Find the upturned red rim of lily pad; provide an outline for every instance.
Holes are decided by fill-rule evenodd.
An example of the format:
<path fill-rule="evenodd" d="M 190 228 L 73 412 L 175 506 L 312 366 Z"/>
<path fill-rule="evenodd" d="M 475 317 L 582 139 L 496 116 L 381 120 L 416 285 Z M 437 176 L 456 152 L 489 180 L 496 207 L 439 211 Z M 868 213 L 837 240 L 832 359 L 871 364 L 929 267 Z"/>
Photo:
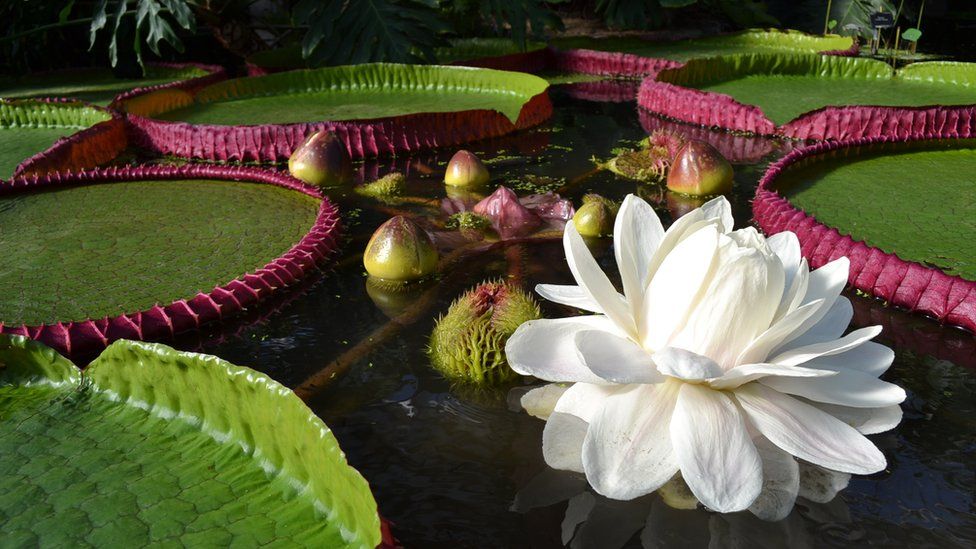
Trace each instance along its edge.
<path fill-rule="evenodd" d="M 638 107 L 665 118 L 685 123 L 753 135 L 804 140 L 844 140 L 881 136 L 904 138 L 928 137 L 962 130 L 976 118 L 976 95 L 972 104 L 919 106 L 829 105 L 800 114 L 782 125 L 777 125 L 758 106 L 741 102 L 726 94 L 692 88 L 735 75 L 795 75 L 809 69 L 811 74 L 832 75 L 838 78 L 857 77 L 867 80 L 894 79 L 969 87 L 976 81 L 976 64 L 953 62 L 926 62 L 912 64 L 896 71 L 883 62 L 871 59 L 809 54 L 739 54 L 706 59 L 695 59 L 680 67 L 665 70 L 643 80 L 638 95 Z"/>
<path fill-rule="evenodd" d="M 78 171 L 93 168 L 110 161 L 119 155 L 126 147 L 128 143 L 124 122 L 119 114 L 114 111 L 81 101 L 67 98 L 34 98 L 24 99 L 0 100 L 0 103 L 11 106 L 37 104 L 50 104 L 55 106 L 85 108 L 104 113 L 106 119 L 58 140 L 47 149 L 39 152 L 23 160 L 15 169 L 11 179 L 26 176 L 37 176 L 55 172 Z"/>
<path fill-rule="evenodd" d="M 66 356 L 82 356 L 99 351 L 117 339 L 157 341 L 168 340 L 180 334 L 192 332 L 210 324 L 234 317 L 246 308 L 259 304 L 300 281 L 314 271 L 336 251 L 341 230 L 338 209 L 317 189 L 281 172 L 261 168 L 206 165 L 113 167 L 70 173 L 57 172 L 16 178 L 0 184 L 0 195 L 36 192 L 67 186 L 151 180 L 211 179 L 269 184 L 305 194 L 321 201 L 315 221 L 307 233 L 286 252 L 261 267 L 215 287 L 209 291 L 144 310 L 104 318 L 36 325 L 6 324 L 0 318 L 0 332 L 25 336 L 42 342 Z"/>
<path fill-rule="evenodd" d="M 212 161 L 283 162 L 310 134 L 325 130 L 333 132 L 346 147 L 350 160 L 398 154 L 451 146 L 504 135 L 540 124 L 553 115 L 545 81 L 528 74 L 458 66 L 418 66 L 385 64 L 395 71 L 438 71 L 447 72 L 485 71 L 492 74 L 493 85 L 526 97 L 516 117 L 510 117 L 495 109 L 485 108 L 438 112 L 422 112 L 384 117 L 336 121 L 328 120 L 276 124 L 230 125 L 191 123 L 153 118 L 169 111 L 192 105 L 198 92 L 207 90 L 209 86 L 192 88 L 182 85 L 136 90 L 117 100 L 113 106 L 125 112 L 133 144 L 157 153 Z M 348 72 L 382 71 L 378 64 L 291 71 L 233 80 L 226 83 L 229 97 L 236 92 L 238 82 L 242 86 L 255 79 L 296 80 L 295 90 L 305 85 L 304 80 L 315 81 L 321 71 Z M 292 88 L 286 85 L 282 89 L 283 94 Z M 408 78 L 399 76 L 391 81 Z"/>
<path fill-rule="evenodd" d="M 941 269 L 904 259 L 841 233 L 838 229 L 828 226 L 794 205 L 776 190 L 777 179 L 794 165 L 814 161 L 816 157 L 838 151 L 846 152 L 865 146 L 929 141 L 950 138 L 976 138 L 976 124 L 971 124 L 966 131 L 941 136 L 933 135 L 916 139 L 887 136 L 823 142 L 794 150 L 770 166 L 759 182 L 753 204 L 753 219 L 768 236 L 788 230 L 794 232 L 799 239 L 802 254 L 814 269 L 846 255 L 850 261 L 849 282 L 854 288 L 883 299 L 894 305 L 933 317 L 941 322 L 962 327 L 976 333 L 976 282 L 945 273 Z"/>

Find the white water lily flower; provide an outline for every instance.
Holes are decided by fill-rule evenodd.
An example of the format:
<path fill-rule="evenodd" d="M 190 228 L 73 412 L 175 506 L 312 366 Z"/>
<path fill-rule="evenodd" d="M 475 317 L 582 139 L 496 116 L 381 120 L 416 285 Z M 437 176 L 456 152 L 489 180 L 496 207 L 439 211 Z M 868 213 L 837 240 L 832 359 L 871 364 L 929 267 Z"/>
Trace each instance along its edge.
<path fill-rule="evenodd" d="M 730 204 L 720 197 L 676 220 L 666 232 L 649 204 L 631 194 L 623 202 L 614 227 L 614 250 L 624 293 L 619 293 L 592 256 L 572 223 L 567 225 L 563 236 L 567 262 L 579 286 L 540 285 L 535 290 L 546 299 L 596 313 L 592 315 L 526 322 L 511 336 L 506 347 L 508 362 L 517 372 L 550 381 L 574 383 L 557 400 L 543 432 L 543 453 L 550 467 L 583 472 L 595 491 L 610 498 L 628 500 L 655 491 L 679 473 L 698 500 L 715 511 L 730 512 L 749 509 L 772 520 L 789 512 L 800 486 L 795 457 L 838 473 L 868 474 L 885 468 L 885 456 L 864 435 L 889 430 L 900 422 L 904 390 L 877 378 L 892 364 L 893 351 L 872 341 L 881 327 L 863 328 L 842 336 L 853 316 L 850 301 L 839 295 L 847 281 L 849 261 L 842 257 L 810 273 L 794 233 L 785 232 L 766 239 L 753 228 L 734 230 Z M 777 493 L 772 502 L 760 493 Z"/>

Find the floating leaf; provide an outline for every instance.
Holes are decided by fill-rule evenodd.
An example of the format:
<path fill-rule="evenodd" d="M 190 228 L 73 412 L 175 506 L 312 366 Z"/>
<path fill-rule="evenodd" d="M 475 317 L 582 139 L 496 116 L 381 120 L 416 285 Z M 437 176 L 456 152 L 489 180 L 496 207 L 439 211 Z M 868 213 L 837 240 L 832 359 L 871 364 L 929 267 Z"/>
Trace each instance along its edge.
<path fill-rule="evenodd" d="M 915 42 L 919 40 L 922 35 L 922 33 L 919 29 L 915 28 L 910 28 L 902 33 L 901 38 L 907 41 L 911 42 Z"/>
<path fill-rule="evenodd" d="M 291 391 L 259 372 L 233 365 L 212 356 L 179 352 L 164 345 L 117 341 L 82 372 L 51 349 L 22 337 L 0 335 L 0 516 L 4 516 L 4 544 L 45 546 L 110 545 L 144 546 L 149 544 L 254 546 L 272 543 L 325 547 L 375 547 L 381 539 L 376 504 L 365 480 L 348 464 L 332 433 Z"/>

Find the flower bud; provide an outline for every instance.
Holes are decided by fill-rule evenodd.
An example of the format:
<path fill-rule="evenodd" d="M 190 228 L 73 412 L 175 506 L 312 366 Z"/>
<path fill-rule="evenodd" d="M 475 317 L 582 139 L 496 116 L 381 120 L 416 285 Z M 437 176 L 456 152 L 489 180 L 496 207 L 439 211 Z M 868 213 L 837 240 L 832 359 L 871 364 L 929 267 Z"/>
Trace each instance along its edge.
<path fill-rule="evenodd" d="M 466 150 L 459 150 L 451 159 L 448 164 L 444 181 L 448 186 L 469 187 L 477 187 L 485 184 L 490 180 L 489 172 L 477 156 Z"/>
<path fill-rule="evenodd" d="M 404 282 L 418 279 L 431 275 L 435 270 L 438 260 L 438 255 L 430 236 L 414 222 L 402 216 L 395 216 L 383 224 L 375 231 L 367 245 L 363 259 L 364 265 L 369 275 L 391 282 Z"/>
<path fill-rule="evenodd" d="M 301 146 L 296 149 L 291 155 L 288 162 L 289 173 L 296 178 L 308 183 L 319 186 L 334 186 L 342 183 L 345 178 L 348 167 L 348 161 L 346 151 L 344 146 L 333 132 L 326 131 L 319 131 L 307 137 Z"/>
<path fill-rule="evenodd" d="M 583 204 L 576 212 L 573 218 L 573 222 L 579 234 L 585 237 L 600 237 L 612 235 L 615 213 L 612 202 L 597 195 L 586 195 L 583 200 Z"/>
<path fill-rule="evenodd" d="M 541 218 L 521 203 L 517 195 L 511 190 L 501 185 L 497 190 L 474 206 L 473 212 L 489 219 L 498 234 L 503 238 L 515 238 L 527 235 L 538 229 L 542 222 Z"/>
<path fill-rule="evenodd" d="M 710 144 L 700 141 L 689 141 L 678 153 L 673 162 L 667 177 L 667 187 L 672 191 L 694 196 L 707 196 L 727 193 L 732 190 L 733 180 L 733 170 L 731 165 L 717 149 Z"/>
<path fill-rule="evenodd" d="M 449 380 L 474 384 L 493 385 L 513 381 L 519 377 L 508 365 L 505 356 L 505 344 L 517 327 L 526 321 L 542 318 L 537 302 L 532 297 L 516 287 L 502 282 L 485 282 L 468 291 L 454 302 L 445 314 L 438 319 L 431 336 L 428 352 L 433 367 Z"/>

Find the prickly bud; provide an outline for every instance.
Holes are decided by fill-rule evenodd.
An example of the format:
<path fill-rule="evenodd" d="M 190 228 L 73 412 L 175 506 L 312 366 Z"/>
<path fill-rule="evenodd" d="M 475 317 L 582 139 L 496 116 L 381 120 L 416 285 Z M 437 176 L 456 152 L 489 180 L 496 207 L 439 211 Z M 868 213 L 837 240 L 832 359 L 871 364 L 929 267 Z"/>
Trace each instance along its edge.
<path fill-rule="evenodd" d="M 518 375 L 507 364 L 504 350 L 507 340 L 521 323 L 542 317 L 538 305 L 532 297 L 516 287 L 498 281 L 483 283 L 468 291 L 452 304 L 446 314 L 439 318 L 431 335 L 428 351 L 432 365 L 447 378 L 454 381 L 484 385 L 500 384 L 517 379 Z"/>

